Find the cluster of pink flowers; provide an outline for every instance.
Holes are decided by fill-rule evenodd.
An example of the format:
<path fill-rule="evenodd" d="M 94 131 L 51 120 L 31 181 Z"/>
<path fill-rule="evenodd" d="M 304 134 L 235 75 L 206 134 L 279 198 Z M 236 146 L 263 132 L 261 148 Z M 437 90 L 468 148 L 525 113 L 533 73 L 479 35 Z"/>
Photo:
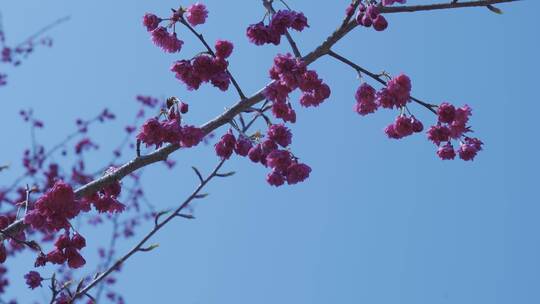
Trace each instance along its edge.
<path fill-rule="evenodd" d="M 175 29 L 175 24 L 183 19 L 185 14 L 187 21 L 194 26 L 205 23 L 208 13 L 204 4 L 196 3 L 186 9 L 174 10 L 172 16 L 168 19 L 163 19 L 155 15 L 156 14 L 146 13 L 143 17 L 143 25 L 146 27 L 147 31 L 151 33 L 152 40 L 156 46 L 160 47 L 166 52 L 171 53 L 175 53 L 180 51 L 184 43 L 183 41 L 178 38 Z M 169 21 L 168 26 L 160 26 L 161 21 Z M 169 33 L 168 28 L 172 28 L 173 32 Z"/>
<path fill-rule="evenodd" d="M 293 29 L 297 31 L 303 31 L 305 27 L 309 26 L 306 18 L 303 13 L 290 10 L 280 10 L 273 15 L 268 25 L 266 25 L 262 22 L 249 25 L 246 31 L 246 34 L 249 39 L 249 41 L 257 45 L 270 44 L 279 45 L 282 37 L 286 33 L 288 29 Z"/>
<path fill-rule="evenodd" d="M 264 91 L 265 97 L 273 102 L 272 107 L 272 111 L 275 117 L 295 123 L 296 119 L 296 113 L 288 101 L 289 94 L 298 88 L 303 92 L 300 99 L 300 104 L 305 107 L 317 106 L 330 97 L 331 91 L 328 85 L 323 82 L 318 76 L 317 72 L 313 70 L 308 70 L 303 62 L 289 54 L 284 55 L 278 54 L 274 59 L 274 64 L 269 72 L 270 76 L 274 80 Z"/>
<path fill-rule="evenodd" d="M 143 17 L 143 24 L 146 28 L 148 32 L 152 32 L 153 30 L 157 29 L 159 25 L 159 24 L 164 20 L 155 15 L 150 13 L 146 13 Z"/>
<path fill-rule="evenodd" d="M 111 120 L 116 116 L 109 110 L 105 110 L 87 120 L 77 118 L 75 132 L 49 150 L 37 143 L 34 149 L 29 149 L 22 154 L 25 177 L 9 188 L 0 189 L 0 202 L 6 207 L 0 218 L 0 230 L 4 229 L 19 222 L 19 215 L 23 213 L 23 220 L 29 227 L 6 236 L 6 240 L 0 243 L 0 263 L 4 263 L 8 256 L 12 258 L 26 249 L 32 249 L 41 252 L 36 260 L 35 267 L 46 265 L 55 268 L 57 287 L 73 279 L 73 271 L 67 268 L 83 267 L 86 257 L 81 250 L 83 237 L 76 234 L 73 219 L 78 218 L 77 225 L 86 222 L 86 217 L 81 217 L 81 213 L 96 209 L 94 214 L 89 213 L 88 223 L 95 225 L 102 223 L 111 218 L 109 213 L 130 209 L 137 211 L 126 215 L 126 220 L 119 224 L 119 231 L 113 238 L 127 237 L 136 225 L 153 218 L 149 210 L 147 214 L 141 213 L 137 197 L 141 197 L 142 191 L 137 182 L 128 185 L 126 206 L 118 201 L 121 190 L 120 183 L 114 183 L 92 195 L 78 199 L 73 190 L 76 185 L 85 184 L 99 177 L 100 173 L 90 173 L 86 171 L 85 152 L 99 148 L 88 133 L 91 124 Z M 19 115 L 32 128 L 44 128 L 43 121 L 36 119 L 32 110 L 22 110 Z M 24 276 L 28 286 L 33 289 L 41 286 L 43 280 L 35 268 L 36 271 L 27 272 Z M 54 159 L 56 155 L 65 156 L 69 154 L 73 156 L 73 166 L 61 169 Z M 4 293 L 8 282 L 5 273 L 6 269 L 0 266 L 0 294 Z M 140 97 L 139 101 L 144 107 L 159 104 L 159 100 L 148 97 Z M 128 148 L 129 142 L 121 143 L 117 149 L 122 150 Z M 188 106 L 179 104 L 179 108 L 186 112 Z M 138 174 L 130 174 L 128 178 L 138 179 Z M 69 236 L 69 243 L 65 243 L 65 235 Z M 41 197 L 33 198 L 38 193 L 42 193 Z M 21 280 L 24 273 L 19 271 L 19 275 Z M 114 157 L 109 163 L 117 163 Z M 49 248 L 45 249 L 46 243 L 51 243 Z M 30 199 L 27 206 L 26 202 L 28 194 Z M 135 123 L 143 116 L 137 116 Z M 106 211 L 106 215 L 98 214 Z M 56 241 L 58 245 L 53 245 Z"/>
<path fill-rule="evenodd" d="M 118 182 L 106 187 L 90 197 L 84 197 L 81 201 L 76 200 L 72 187 L 59 179 L 49 190 L 36 201 L 33 209 L 26 214 L 24 221 L 35 229 L 54 232 L 62 229 L 69 230 L 71 226 L 68 220 L 72 219 L 82 211 L 86 212 L 90 211 L 90 205 L 93 204 L 95 209 L 100 212 L 121 212 L 126 207 L 115 199 L 120 195 L 121 187 Z"/>
<path fill-rule="evenodd" d="M 390 109 L 396 108 L 402 110 L 410 100 L 410 94 L 412 87 L 410 79 L 406 74 L 401 74 L 388 81 L 387 86 L 378 91 L 368 84 L 364 83 L 359 87 L 355 95 L 356 103 L 354 108 L 357 113 L 363 116 L 374 112 L 380 107 Z M 393 123 L 387 126 L 384 131 L 389 138 L 398 139 L 417 133 L 422 132 L 424 128 L 422 122 L 417 119 L 413 116 L 408 117 L 406 114 L 400 114 Z"/>
<path fill-rule="evenodd" d="M 468 161 L 474 159 L 478 152 L 482 150 L 483 142 L 477 138 L 473 138 L 463 135 L 472 131 L 467 125 L 472 112 L 471 108 L 466 105 L 462 107 L 458 108 L 446 101 L 439 105 L 437 112 L 438 120 L 436 125 L 430 127 L 428 131 L 428 139 L 438 146 L 437 154 L 441 159 L 446 160 L 454 159 L 457 153 L 462 160 Z M 460 145 L 459 149 L 455 150 L 451 142 L 452 139 L 456 140 L 460 140 Z M 447 144 L 441 145 L 444 141 Z"/>
<path fill-rule="evenodd" d="M 222 159 L 229 159 L 234 151 L 240 155 L 246 156 L 248 154 L 244 151 L 250 149 L 252 144 L 249 140 L 242 138 L 237 141 L 235 136 L 233 134 L 231 129 L 226 134 L 221 137 L 220 141 L 217 142 L 214 147 L 217 155 Z"/>
<path fill-rule="evenodd" d="M 363 83 L 358 89 L 355 96 L 357 102 L 355 106 L 355 111 L 361 115 L 366 115 L 375 112 L 379 107 L 391 109 L 394 108 L 403 108 L 410 100 L 410 94 L 412 87 L 410 79 L 407 75 L 401 74 L 388 82 L 386 87 L 377 92 L 373 87 L 366 83 Z"/>
<path fill-rule="evenodd" d="M 44 266 L 49 263 L 61 265 L 67 262 L 68 266 L 75 269 L 83 266 L 86 262 L 85 260 L 79 252 L 82 248 L 86 247 L 86 240 L 80 234 L 76 233 L 71 238 L 67 232 L 59 237 L 54 244 L 55 248 L 47 254 L 38 256 L 35 263 L 36 267 Z"/>
<path fill-rule="evenodd" d="M 176 78 L 180 80 L 186 85 L 189 90 L 198 90 L 201 84 L 209 82 L 214 86 L 225 92 L 229 87 L 231 81 L 229 73 L 227 72 L 228 62 L 226 59 L 232 54 L 233 49 L 233 45 L 231 42 L 224 40 L 218 40 L 215 45 L 215 55 L 203 53 L 196 56 L 190 60 L 182 60 L 175 62 L 171 68 L 171 71 L 175 73 Z"/>
<path fill-rule="evenodd" d="M 81 204 L 81 209 L 85 211 L 90 211 L 90 205 L 92 204 L 96 210 L 100 213 L 118 213 L 124 211 L 125 205 L 118 201 L 121 191 L 121 186 L 120 182 L 116 181 L 111 184 L 103 188 L 97 192 L 89 196 L 82 199 Z M 115 172 L 117 168 L 111 167 L 104 173 L 111 174 Z"/>
<path fill-rule="evenodd" d="M 125 206 L 116 199 L 120 195 L 121 187 L 119 182 L 114 183 L 92 195 L 79 201 L 75 199 L 74 191 L 70 185 L 58 179 L 50 189 L 35 202 L 33 209 L 26 214 L 24 222 L 32 227 L 32 228 L 47 232 L 55 232 L 63 229 L 67 232 L 57 240 L 55 245 L 56 249 L 45 255 L 40 255 L 36 261 L 36 267 L 45 265 L 48 261 L 54 264 L 63 264 L 67 262 L 69 267 L 74 268 L 78 268 L 84 265 L 85 261 L 78 251 L 84 247 L 86 243 L 83 237 L 79 234 L 75 234 L 72 239 L 69 239 L 69 232 L 71 228 L 70 220 L 77 216 L 81 211 L 88 212 L 92 203 L 97 212 L 120 212 L 124 210 Z M 113 168 L 106 172 L 108 173 L 112 172 Z"/>
<path fill-rule="evenodd" d="M 423 131 L 424 127 L 421 121 L 420 121 L 413 116 L 408 117 L 407 115 L 401 114 L 396 118 L 394 122 L 386 127 L 384 131 L 389 138 L 396 139 L 400 139 L 407 136 L 411 135 L 414 133 L 419 133 Z"/>
<path fill-rule="evenodd" d="M 175 62 L 171 67 L 171 71 L 175 73 L 176 78 L 183 82 L 189 90 L 197 90 L 202 83 L 209 83 L 223 91 L 228 90 L 231 82 L 231 76 L 227 70 L 229 62 L 226 59 L 231 55 L 234 47 L 230 41 L 222 40 L 218 40 L 215 44 L 215 52 L 209 49 L 208 51 L 200 54 L 189 60 L 180 60 Z M 174 31 L 176 23 L 179 22 L 189 27 L 192 32 L 195 31 L 190 27 L 205 23 L 208 16 L 208 11 L 205 4 L 197 3 L 190 6 L 186 9 L 173 10 L 173 15 L 167 19 L 162 19 L 152 14 L 147 13 L 143 19 L 143 23 L 147 30 L 151 32 L 154 43 L 162 48 L 166 51 L 171 53 L 180 51 L 184 41 L 179 40 Z M 159 23 L 164 20 L 170 21 L 167 27 L 159 26 Z M 172 28 L 174 33 L 169 33 L 167 28 Z"/>
<path fill-rule="evenodd" d="M 366 7 L 365 5 L 361 4 L 358 12 L 356 18 L 356 22 L 360 25 L 365 27 L 369 27 L 373 26 L 376 31 L 384 31 L 388 27 L 388 23 L 384 16 L 379 13 L 379 10 L 376 5 L 370 5 Z"/>
<path fill-rule="evenodd" d="M 81 210 L 81 204 L 76 199 L 72 187 L 68 184 L 62 181 L 57 181 L 52 188 L 51 188 L 35 202 L 33 210 L 29 211 L 26 215 L 24 221 L 35 229 L 41 229 L 49 231 L 57 231 L 63 229 L 70 230 L 70 225 L 69 220 L 73 218 L 79 214 Z"/>
<path fill-rule="evenodd" d="M 410 94 L 412 87 L 410 79 L 407 75 L 402 74 L 388 81 L 387 86 L 378 91 L 368 84 L 364 83 L 359 87 L 355 95 L 356 103 L 353 109 L 362 116 L 375 112 L 380 107 L 390 109 L 396 108 L 401 110 L 401 114 L 396 118 L 394 122 L 386 127 L 384 131 L 390 139 L 399 139 L 423 131 L 424 127 L 421 121 L 420 121 L 412 115 L 408 116 L 404 114 L 404 110 L 407 104 L 411 99 Z M 437 155 L 444 160 L 454 159 L 457 154 L 464 160 L 473 160 L 476 155 L 482 148 L 483 143 L 478 139 L 465 136 L 463 135 L 471 131 L 467 124 L 472 113 L 470 107 L 466 105 L 460 108 L 456 108 L 451 104 L 444 102 L 437 109 L 438 123 L 430 128 L 427 132 L 428 139 L 438 146 Z M 456 152 L 451 142 L 452 139 L 457 140 L 463 137 L 460 147 Z"/>
<path fill-rule="evenodd" d="M 146 146 L 150 146 L 155 145 L 157 149 L 165 143 L 177 144 L 183 147 L 187 148 L 195 146 L 203 139 L 204 133 L 200 128 L 189 125 L 181 125 L 182 118 L 181 117 L 180 111 L 187 112 L 187 105 L 180 103 L 180 106 L 176 103 L 169 108 L 169 111 L 165 120 L 161 120 L 159 118 L 150 118 L 143 124 L 137 137 L 139 141 L 146 144 Z"/>
<path fill-rule="evenodd" d="M 290 130 L 282 124 L 274 124 L 269 127 L 267 134 L 266 139 L 260 141 L 254 145 L 252 139 L 242 135 L 237 140 L 231 130 L 223 136 L 215 145 L 216 154 L 223 159 L 229 159 L 234 151 L 239 156 L 247 156 L 253 163 L 260 163 L 264 166 L 272 169 L 266 179 L 269 184 L 275 186 L 281 186 L 286 182 L 291 185 L 301 182 L 308 178 L 311 171 L 311 168 L 305 164 L 297 162 L 299 161 L 289 150 L 281 149 L 278 147 L 287 148 L 292 142 L 292 134 Z"/>
<path fill-rule="evenodd" d="M 369 27 L 373 26 L 376 31 L 384 31 L 388 27 L 388 23 L 384 16 L 380 15 L 379 6 L 390 6 L 398 3 L 402 4 L 406 3 L 406 0 L 383 0 L 378 4 L 372 0 L 367 6 L 361 2 L 358 6 L 359 8 L 355 19 L 357 24 L 365 27 Z M 355 7 L 354 4 L 350 4 L 346 10 L 346 14 L 348 17 L 352 17 L 355 11 Z"/>

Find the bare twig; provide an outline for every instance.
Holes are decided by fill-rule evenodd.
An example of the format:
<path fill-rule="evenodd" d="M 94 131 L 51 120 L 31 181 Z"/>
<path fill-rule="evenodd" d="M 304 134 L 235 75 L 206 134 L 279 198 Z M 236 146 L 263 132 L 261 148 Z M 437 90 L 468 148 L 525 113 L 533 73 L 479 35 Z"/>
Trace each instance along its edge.
<path fill-rule="evenodd" d="M 46 32 L 63 23 L 68 21 L 70 18 L 70 16 L 67 16 L 60 18 L 53 22 L 47 25 L 31 35 L 17 46 L 17 48 L 24 46 L 24 44 L 30 43 L 40 36 Z"/>
<path fill-rule="evenodd" d="M 447 3 L 442 3 L 426 5 L 399 6 L 388 6 L 380 8 L 380 13 L 392 13 L 411 12 L 430 11 L 435 10 L 454 9 L 459 8 L 482 7 L 487 7 L 496 4 L 506 3 L 513 2 L 522 1 L 520 0 L 484 0 L 480 1 L 472 1 L 460 2 L 454 1 Z"/>
<path fill-rule="evenodd" d="M 185 216 L 180 212 L 184 209 L 195 199 L 200 195 L 200 191 L 216 176 L 226 160 L 221 160 L 208 177 L 205 178 L 196 188 L 183 203 L 161 222 L 156 225 L 151 231 L 128 252 L 120 258 L 104 272 L 91 281 L 89 284 L 74 294 L 70 301 L 71 304 L 78 298 L 86 294 L 91 289 L 99 283 L 122 264 L 133 255 L 138 252 L 147 251 L 154 246 L 147 247 L 149 248 L 144 247 L 145 243 L 168 223 L 175 218 L 179 216 Z"/>

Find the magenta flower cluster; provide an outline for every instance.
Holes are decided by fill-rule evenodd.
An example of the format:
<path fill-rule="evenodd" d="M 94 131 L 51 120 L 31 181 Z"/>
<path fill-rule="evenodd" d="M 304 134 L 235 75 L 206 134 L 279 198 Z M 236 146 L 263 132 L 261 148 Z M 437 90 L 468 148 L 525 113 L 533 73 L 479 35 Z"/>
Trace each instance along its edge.
<path fill-rule="evenodd" d="M 69 220 L 72 219 L 81 212 L 81 206 L 80 202 L 76 200 L 72 187 L 68 184 L 62 181 L 57 181 L 52 188 L 51 188 L 35 202 L 33 210 L 29 211 L 25 217 L 25 223 L 30 225 L 35 229 L 40 229 L 50 231 L 58 231 L 62 229 L 70 230 L 70 225 Z"/>
<path fill-rule="evenodd" d="M 472 132 L 470 128 L 467 124 L 472 113 L 472 109 L 468 105 L 458 108 L 446 101 L 439 105 L 437 112 L 438 120 L 436 125 L 430 127 L 428 131 L 428 139 L 438 146 L 437 154 L 441 159 L 446 160 L 454 159 L 457 153 L 461 159 L 466 161 L 473 160 L 478 152 L 482 150 L 483 142 L 477 138 L 472 138 L 464 135 L 467 133 Z M 456 151 L 451 142 L 452 139 L 460 141 L 460 146 Z M 440 145 L 445 142 L 447 144 Z"/>
<path fill-rule="evenodd" d="M 67 262 L 68 266 L 74 269 L 82 267 L 87 263 L 79 251 L 86 246 L 86 240 L 80 234 L 76 233 L 70 238 L 69 233 L 66 232 L 59 237 L 54 244 L 55 248 L 47 254 L 38 256 L 35 263 L 36 267 L 44 266 L 48 263 L 61 265 Z"/>
<path fill-rule="evenodd" d="M 185 84 L 189 90 L 198 90 L 202 83 L 209 83 L 223 91 L 228 90 L 231 82 L 231 76 L 227 69 L 229 64 L 226 59 L 231 56 L 234 46 L 230 41 L 224 40 L 218 40 L 215 44 L 215 51 L 211 50 L 208 45 L 208 52 L 203 52 L 191 59 L 177 61 L 172 65 L 171 70 L 175 75 L 175 77 Z M 186 9 L 173 10 L 173 14 L 168 20 L 170 24 L 166 27 L 159 27 L 159 23 L 164 20 L 152 14 L 146 14 L 143 19 L 143 23 L 150 32 L 151 30 L 154 43 L 168 52 L 177 52 L 181 49 L 183 42 L 177 38 L 174 30 L 177 22 L 187 26 L 192 32 L 196 31 L 191 27 L 205 23 L 208 16 L 206 5 L 197 3 L 190 6 Z M 167 28 L 173 28 L 173 33 L 168 32 Z"/>
<path fill-rule="evenodd" d="M 94 208 L 100 213 L 119 213 L 125 210 L 125 205 L 119 202 L 117 198 L 120 196 L 121 190 L 121 186 L 120 182 L 116 181 L 97 192 L 89 196 L 82 199 L 82 207 L 84 211 L 89 211 L 90 204 L 93 204 Z M 111 174 L 115 172 L 117 168 L 111 167 L 106 172 L 106 174 Z"/>
<path fill-rule="evenodd" d="M 92 203 L 95 209 L 100 212 L 120 212 L 124 210 L 124 205 L 115 199 L 120 193 L 121 186 L 118 182 L 114 183 L 95 194 L 81 200 L 76 200 L 72 187 L 68 184 L 58 179 L 50 189 L 35 202 L 33 209 L 26 214 L 24 222 L 36 229 L 48 232 L 55 232 L 63 229 L 67 232 L 59 238 L 55 244 L 56 249 L 45 255 L 40 255 L 36 261 L 36 266 L 43 266 L 48 262 L 55 264 L 63 264 L 67 262 L 69 267 L 74 268 L 78 268 L 84 265 L 85 261 L 78 251 L 84 247 L 86 243 L 83 237 L 79 234 L 75 234 L 71 240 L 68 237 L 71 226 L 69 220 L 72 219 L 81 212 L 89 212 Z"/>
<path fill-rule="evenodd" d="M 227 72 L 228 62 L 226 59 L 231 55 L 234 47 L 231 42 L 224 40 L 218 40 L 215 45 L 215 56 L 212 54 L 203 53 L 196 56 L 190 60 L 182 60 L 175 62 L 171 68 L 171 71 L 175 73 L 175 77 L 183 82 L 189 90 L 198 90 L 201 84 L 209 82 L 214 86 L 225 92 L 229 87 L 231 81 L 229 73 Z"/>
<path fill-rule="evenodd" d="M 358 89 L 355 96 L 357 102 L 355 106 L 355 111 L 359 114 L 363 116 L 376 111 L 380 107 L 389 109 L 396 108 L 403 108 L 410 100 L 410 94 L 412 87 L 410 79 L 407 75 L 401 73 L 400 75 L 392 79 L 388 82 L 386 87 L 377 92 L 373 87 L 366 83 L 363 83 Z"/>
<path fill-rule="evenodd" d="M 384 131 L 389 138 L 396 139 L 400 139 L 407 136 L 411 135 L 414 133 L 419 133 L 423 131 L 424 127 L 421 121 L 420 121 L 413 116 L 408 117 L 407 115 L 401 114 L 396 118 L 394 122 L 386 127 Z"/>
<path fill-rule="evenodd" d="M 264 166 L 273 170 L 265 178 L 269 184 L 275 186 L 281 186 L 286 182 L 291 185 L 301 182 L 309 177 L 311 169 L 308 165 L 298 162 L 298 159 L 288 150 L 279 148 L 287 148 L 292 142 L 292 134 L 290 130 L 282 124 L 272 124 L 269 128 L 265 140 L 259 140 L 255 145 L 251 138 L 241 135 L 237 140 L 231 130 L 221 137 L 221 138 L 215 145 L 216 154 L 222 159 L 229 159 L 234 152 L 238 155 L 249 158 L 253 163 L 260 163 Z"/>
<path fill-rule="evenodd" d="M 178 38 L 175 29 L 175 24 L 180 21 L 183 21 L 184 15 L 188 23 L 194 26 L 205 23 L 208 15 L 208 12 L 205 5 L 197 3 L 190 6 L 186 9 L 174 10 L 172 16 L 167 19 L 163 19 L 151 13 L 146 13 L 143 17 L 143 25 L 146 27 L 147 31 L 151 33 L 152 40 L 156 46 L 160 47 L 164 51 L 168 53 L 175 53 L 180 51 L 184 43 L 183 41 Z M 161 21 L 169 21 L 168 26 L 160 26 Z M 170 28 L 172 28 L 173 32 L 168 32 Z"/>
<path fill-rule="evenodd" d="M 262 22 L 249 25 L 246 31 L 246 34 L 249 39 L 249 41 L 257 45 L 271 44 L 279 45 L 283 35 L 285 35 L 288 29 L 293 29 L 297 31 L 303 31 L 305 27 L 309 27 L 307 19 L 303 13 L 290 10 L 281 10 L 272 15 L 271 19 L 268 25 L 266 25 Z"/>
<path fill-rule="evenodd" d="M 410 94 L 412 87 L 410 79 L 407 75 L 402 74 L 388 81 L 385 87 L 377 92 L 371 85 L 364 83 L 359 87 L 355 95 L 356 102 L 354 109 L 357 113 L 363 116 L 374 112 L 380 107 L 390 109 L 396 108 L 401 110 L 401 114 L 396 118 L 394 122 L 386 127 L 384 131 L 389 138 L 398 139 L 417 133 L 424 131 L 423 123 L 412 115 L 408 116 L 404 113 L 407 105 L 411 100 Z M 428 139 L 438 146 L 437 155 L 444 160 L 454 159 L 457 154 L 464 160 L 473 160 L 476 155 L 482 148 L 483 143 L 478 139 L 464 136 L 465 133 L 471 132 L 470 127 L 466 126 L 472 113 L 470 107 L 466 105 L 460 108 L 456 108 L 450 103 L 445 102 L 437 107 L 438 124 L 430 127 L 427 133 Z M 462 143 L 456 152 L 450 140 L 458 140 L 463 137 Z"/>
<path fill-rule="evenodd" d="M 379 8 L 375 5 L 370 5 L 366 7 L 364 4 L 361 4 L 358 12 L 356 16 L 356 22 L 360 25 L 365 27 L 369 27 L 373 26 L 376 31 L 384 31 L 388 27 L 388 23 L 384 16 L 379 13 Z"/>
<path fill-rule="evenodd" d="M 398 3 L 402 4 L 406 3 L 406 0 L 382 0 L 379 4 L 372 0 L 367 6 L 363 3 L 358 4 L 358 12 L 355 19 L 357 24 L 366 27 L 372 27 L 377 31 L 384 31 L 388 27 L 388 23 L 384 16 L 380 14 L 379 6 L 390 6 Z M 354 4 L 350 4 L 346 10 L 346 14 L 349 18 L 353 16 L 356 7 Z"/>
<path fill-rule="evenodd" d="M 177 144 L 183 147 L 187 148 L 195 146 L 200 143 L 204 136 L 204 132 L 200 128 L 190 125 L 181 125 L 182 119 L 180 111 L 187 112 L 187 105 L 174 103 L 174 105 L 170 107 L 166 119 L 162 120 L 158 118 L 150 118 L 143 124 L 137 136 L 137 140 L 143 143 L 147 146 L 151 146 L 153 145 L 157 148 L 161 147 L 164 143 Z"/>
<path fill-rule="evenodd" d="M 307 70 L 306 66 L 301 59 L 294 58 L 291 54 L 282 55 L 278 54 L 274 59 L 274 64 L 269 72 L 271 79 L 276 80 L 267 86 L 264 92 L 266 98 L 272 101 L 272 111 L 275 117 L 294 123 L 296 120 L 296 114 L 290 103 L 288 103 L 288 98 L 289 94 L 298 88 L 303 92 L 300 99 L 300 104 L 305 107 L 319 106 L 324 101 L 329 98 L 331 91 L 328 85 L 323 82 L 318 76 L 317 72 L 313 70 Z"/>

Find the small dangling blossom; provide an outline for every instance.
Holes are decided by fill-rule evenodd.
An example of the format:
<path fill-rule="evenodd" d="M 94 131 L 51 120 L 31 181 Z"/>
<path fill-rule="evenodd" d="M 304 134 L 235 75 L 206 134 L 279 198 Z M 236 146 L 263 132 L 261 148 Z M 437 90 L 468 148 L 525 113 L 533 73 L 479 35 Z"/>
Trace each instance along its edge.
<path fill-rule="evenodd" d="M 143 18 L 143 25 L 148 29 L 146 30 L 150 32 L 156 29 L 159 25 L 159 23 L 163 20 L 161 19 L 155 15 L 150 13 L 146 13 Z"/>
<path fill-rule="evenodd" d="M 252 141 L 244 136 L 240 136 L 236 142 L 234 149 L 234 150 L 237 155 L 244 156 L 248 156 L 250 150 L 253 146 L 253 145 Z"/>
<path fill-rule="evenodd" d="M 355 98 L 357 102 L 355 106 L 355 111 L 359 114 L 364 116 L 370 113 L 374 113 L 378 108 L 379 104 L 375 102 L 376 100 L 376 91 L 373 87 L 366 83 L 363 83 L 358 89 L 355 95 Z"/>
<path fill-rule="evenodd" d="M 175 53 L 180 51 L 184 42 L 182 40 L 178 39 L 176 33 L 169 33 L 165 27 L 160 26 L 155 29 L 151 32 L 152 40 L 156 46 L 160 47 L 164 51 L 168 53 Z"/>
<path fill-rule="evenodd" d="M 270 139 L 275 142 L 279 145 L 283 147 L 286 147 L 291 144 L 292 140 L 292 134 L 291 132 L 285 125 L 281 124 L 274 124 L 269 127 L 268 132 L 267 134 Z"/>
<path fill-rule="evenodd" d="M 196 3 L 191 5 L 186 9 L 186 20 L 193 26 L 195 26 L 200 25 L 205 23 L 208 16 L 208 11 L 205 5 L 200 3 Z"/>
<path fill-rule="evenodd" d="M 437 155 L 443 160 L 451 160 L 455 158 L 456 154 L 454 148 L 450 142 L 448 142 L 448 143 L 444 145 L 439 147 L 437 151 Z"/>
<path fill-rule="evenodd" d="M 29 288 L 34 289 L 42 286 L 41 282 L 42 284 L 43 279 L 38 272 L 34 271 L 31 271 L 24 275 L 24 277 Z"/>
<path fill-rule="evenodd" d="M 237 142 L 235 136 L 233 135 L 231 130 L 229 130 L 226 134 L 221 137 L 220 141 L 215 144 L 215 149 L 217 156 L 224 160 L 229 159 L 233 152 L 235 148 Z"/>

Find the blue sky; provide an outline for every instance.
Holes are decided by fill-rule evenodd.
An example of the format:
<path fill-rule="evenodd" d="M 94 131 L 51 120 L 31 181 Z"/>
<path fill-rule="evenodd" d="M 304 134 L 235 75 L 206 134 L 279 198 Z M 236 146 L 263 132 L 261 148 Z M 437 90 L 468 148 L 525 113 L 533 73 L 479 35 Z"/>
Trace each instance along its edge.
<path fill-rule="evenodd" d="M 275 189 L 263 182 L 266 170 L 243 159 L 233 159 L 225 168 L 238 171 L 236 176 L 213 183 L 209 188 L 211 196 L 195 205 L 196 221 L 175 221 L 154 239 L 162 246 L 152 252 L 136 256 L 125 266 L 117 286 L 129 303 L 297 303 L 539 303 L 540 277 L 540 207 L 536 190 L 538 178 L 537 73 L 539 69 L 538 0 L 499 6 L 506 12 L 501 16 L 482 9 L 391 15 L 389 29 L 381 34 L 359 27 L 336 46 L 335 50 L 372 71 L 405 72 L 413 79 L 413 95 L 433 103 L 449 101 L 459 105 L 467 103 L 474 109 L 472 124 L 478 136 L 485 142 L 485 149 L 474 162 L 441 162 L 423 134 L 395 142 L 387 139 L 382 130 L 397 114 L 386 110 L 364 118 L 352 112 L 358 80 L 352 70 L 326 57 L 312 65 L 332 88 L 332 98 L 318 109 L 299 109 L 298 123 L 294 125 L 293 150 L 314 169 L 308 183 Z M 178 1 L 105 1 L 28 0 L 3 2 L 0 7 L 9 41 L 14 42 L 55 19 L 69 14 L 72 19 L 49 34 L 56 40 L 53 48 L 36 51 L 21 67 L 9 71 L 10 85 L 0 89 L 3 146 L 2 161 L 17 163 L 29 139 L 17 111 L 31 107 L 48 125 L 38 136 L 43 142 L 51 144 L 62 138 L 78 116 L 87 117 L 107 106 L 119 115 L 119 121 L 96 129 L 94 136 L 102 146 L 114 145 L 123 137 L 122 125 L 134 115 L 134 95 L 177 96 L 191 103 L 189 121 L 197 125 L 212 118 L 237 101 L 234 90 L 224 93 L 207 86 L 196 92 L 189 92 L 167 71 L 172 61 L 201 52 L 201 46 L 185 31 L 180 32 L 186 43 L 180 55 L 166 55 L 153 45 L 139 21 L 146 11 L 165 15 Z M 236 44 L 230 63 L 231 70 L 247 94 L 258 91 L 268 80 L 267 71 L 275 54 L 289 51 L 288 45 L 255 47 L 244 36 L 246 26 L 259 20 L 265 14 L 260 1 L 208 1 L 210 20 L 200 28 L 209 41 L 226 38 Z M 208 172 L 217 161 L 210 146 L 174 155 L 179 165 L 171 172 L 158 165 L 144 171 L 148 198 L 163 209 L 178 204 L 197 182 L 189 166 L 195 165 Z M 307 0 L 289 0 L 290 5 L 308 16 L 311 26 L 305 33 L 293 35 L 304 53 L 314 48 L 338 25 L 348 1 L 334 1 L 319 5 Z M 29 293 L 22 282 L 14 282 L 8 293 L 21 299 L 40 299 L 46 291 Z M 25 274 L 31 262 L 31 258 L 14 261 L 9 272 Z M 434 121 L 433 115 L 416 106 L 413 112 L 428 125 Z M 7 184 L 18 172 L 16 167 L 0 177 L 0 184 Z M 90 240 L 95 244 L 109 241 L 99 235 Z M 133 243 L 127 242 L 120 250 L 126 250 Z M 96 169 L 102 158 L 95 156 Z"/>

